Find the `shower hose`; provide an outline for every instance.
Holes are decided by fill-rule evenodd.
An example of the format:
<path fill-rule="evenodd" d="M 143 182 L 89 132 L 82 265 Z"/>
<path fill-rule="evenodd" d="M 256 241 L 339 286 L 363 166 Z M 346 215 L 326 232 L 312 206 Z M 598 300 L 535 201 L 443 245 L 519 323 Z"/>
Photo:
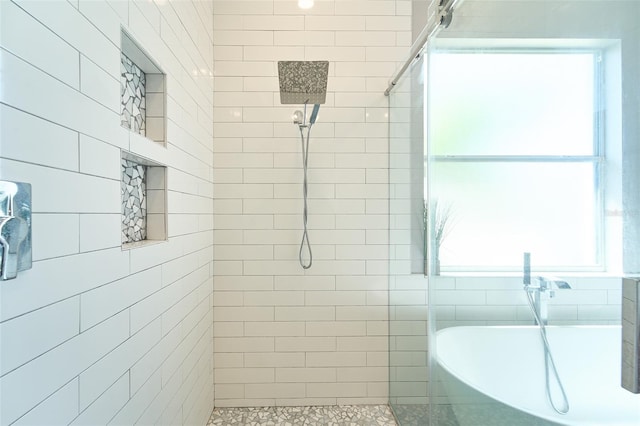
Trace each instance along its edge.
<path fill-rule="evenodd" d="M 538 325 L 544 348 L 545 381 L 547 399 L 554 410 L 559 414 L 564 415 L 568 413 L 569 409 L 569 402 L 561 380 L 558 373 L 546 334 L 546 329 L 539 316 L 535 308 L 532 294 L 528 291 L 525 290 L 529 306 L 533 314 Z M 550 369 L 552 370 L 554 378 L 560 390 L 562 398 L 562 407 L 558 407 L 552 397 L 550 387 Z"/>
<path fill-rule="evenodd" d="M 299 250 L 299 262 L 303 269 L 308 269 L 312 266 L 313 257 L 308 234 L 308 186 L 307 181 L 309 144 L 310 134 L 312 124 L 305 125 L 299 125 L 301 139 L 302 151 L 303 175 L 303 233 Z M 305 262 L 303 254 L 305 247 L 308 254 L 308 262 Z M 307 130 L 307 134 L 305 139 L 304 130 L 305 126 Z M 305 117 L 306 115 L 306 102 L 305 104 Z"/>

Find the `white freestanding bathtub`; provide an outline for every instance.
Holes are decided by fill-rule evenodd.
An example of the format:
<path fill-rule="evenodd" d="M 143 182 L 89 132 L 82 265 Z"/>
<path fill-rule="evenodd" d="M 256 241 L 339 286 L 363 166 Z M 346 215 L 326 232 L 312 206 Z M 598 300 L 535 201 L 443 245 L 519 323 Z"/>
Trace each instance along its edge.
<path fill-rule="evenodd" d="M 640 426 L 640 397 L 625 390 L 620 386 L 621 348 L 621 328 L 617 326 L 547 326 L 547 335 L 557 368 L 569 401 L 569 412 L 564 415 L 556 413 L 548 402 L 545 390 L 544 354 L 538 326 L 469 326 L 442 329 L 436 333 L 436 359 L 444 372 L 444 385 L 451 396 L 452 407 L 461 426 L 465 424 L 464 417 L 470 412 L 463 399 L 459 404 L 455 402 L 456 393 L 467 396 L 478 392 L 486 396 L 485 407 L 497 407 L 496 401 L 527 417 L 528 421 L 505 420 L 504 424 L 518 425 L 523 424 L 553 424 L 579 426 Z M 489 426 L 498 422 L 473 418 L 468 424 Z M 472 389 L 461 390 L 461 385 Z"/>

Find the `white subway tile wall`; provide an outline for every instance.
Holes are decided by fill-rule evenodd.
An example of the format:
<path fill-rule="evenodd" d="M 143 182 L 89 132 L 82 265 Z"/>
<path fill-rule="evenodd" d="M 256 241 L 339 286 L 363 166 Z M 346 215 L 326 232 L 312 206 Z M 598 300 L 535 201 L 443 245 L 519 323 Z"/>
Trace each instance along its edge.
<path fill-rule="evenodd" d="M 33 186 L 34 268 L 20 273 L 17 279 L 0 283 L 0 386 L 2 390 L 0 424 L 206 424 L 213 407 L 213 275 L 213 6 L 211 1 L 58 0 L 38 1 L 0 1 L 2 82 L 1 107 L 1 179 L 30 182 Z M 123 252 L 120 247 L 120 217 L 119 182 L 120 148 L 168 167 L 169 241 Z M 119 90 L 121 27 L 125 29 L 167 73 L 167 148 L 120 127 Z M 164 113 L 164 103 L 151 100 L 152 113 Z M 150 175 L 149 190 L 165 188 Z"/>
<path fill-rule="evenodd" d="M 389 257 L 387 207 L 389 163 L 386 84 L 408 50 L 411 30 L 410 0 L 318 0 L 312 9 L 301 10 L 293 0 L 246 1 L 214 0 L 214 174 L 215 190 L 214 213 L 214 333 L 216 406 L 347 404 L 383 404 L 387 402 L 388 314 L 386 291 Z M 290 116 L 303 105 L 280 105 L 277 66 L 279 60 L 330 60 L 327 97 L 311 133 L 309 164 L 309 236 L 314 256 L 313 266 L 305 271 L 298 263 L 298 250 L 302 232 L 302 166 L 299 131 Z"/>

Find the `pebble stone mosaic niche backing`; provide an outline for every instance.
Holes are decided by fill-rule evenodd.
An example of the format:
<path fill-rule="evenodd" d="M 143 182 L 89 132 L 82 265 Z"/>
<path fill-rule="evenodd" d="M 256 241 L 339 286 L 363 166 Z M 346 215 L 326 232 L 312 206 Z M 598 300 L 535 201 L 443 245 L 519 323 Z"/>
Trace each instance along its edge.
<path fill-rule="evenodd" d="M 146 218 L 147 214 L 146 183 L 145 179 L 146 173 L 146 166 L 131 161 L 123 158 L 121 160 L 122 178 L 121 185 L 122 207 L 122 234 L 121 238 L 123 244 L 141 241 L 147 239 L 147 229 Z"/>
<path fill-rule="evenodd" d="M 131 130 L 144 136 L 146 135 L 146 104 L 145 95 L 146 75 L 142 70 L 125 55 L 121 52 L 121 125 L 126 128 Z"/>
<path fill-rule="evenodd" d="M 269 407 L 247 408 L 216 408 L 213 412 L 207 426 L 227 426 L 231 425 L 254 426 L 325 426 L 329 425 L 338 426 L 397 426 L 389 406 L 379 405 L 373 406 L 318 406 L 296 407 Z"/>

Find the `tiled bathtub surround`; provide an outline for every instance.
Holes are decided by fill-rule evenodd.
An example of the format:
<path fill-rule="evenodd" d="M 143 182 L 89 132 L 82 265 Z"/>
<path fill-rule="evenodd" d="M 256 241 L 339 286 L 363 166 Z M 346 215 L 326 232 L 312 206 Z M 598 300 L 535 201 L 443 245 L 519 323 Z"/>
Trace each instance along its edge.
<path fill-rule="evenodd" d="M 142 135 L 146 135 L 146 74 L 122 52 L 121 54 L 121 75 L 120 82 L 121 104 L 121 124 L 122 126 Z"/>
<path fill-rule="evenodd" d="M 122 233 L 121 238 L 123 244 L 141 241 L 147 239 L 147 207 L 146 184 L 146 177 L 147 167 L 145 166 L 123 158 L 121 161 L 122 179 L 121 184 L 122 208 Z"/>
<path fill-rule="evenodd" d="M 218 408 L 214 410 L 207 426 L 243 426 L 247 425 L 252 426 L 324 426 L 328 425 L 341 426 L 397 426 L 389 407 L 385 405 L 365 405 L 363 406 L 322 406 L 235 408 Z"/>
<path fill-rule="evenodd" d="M 469 325 L 533 325 L 533 316 L 527 303 L 521 277 L 452 277 L 440 276 L 432 279 L 433 290 L 431 294 L 435 299 L 431 301 L 436 310 L 436 327 L 440 329 L 445 327 Z M 571 290 L 557 290 L 554 297 L 548 300 L 549 325 L 619 325 L 621 321 L 621 278 L 613 277 L 561 277 L 571 285 Z"/>

